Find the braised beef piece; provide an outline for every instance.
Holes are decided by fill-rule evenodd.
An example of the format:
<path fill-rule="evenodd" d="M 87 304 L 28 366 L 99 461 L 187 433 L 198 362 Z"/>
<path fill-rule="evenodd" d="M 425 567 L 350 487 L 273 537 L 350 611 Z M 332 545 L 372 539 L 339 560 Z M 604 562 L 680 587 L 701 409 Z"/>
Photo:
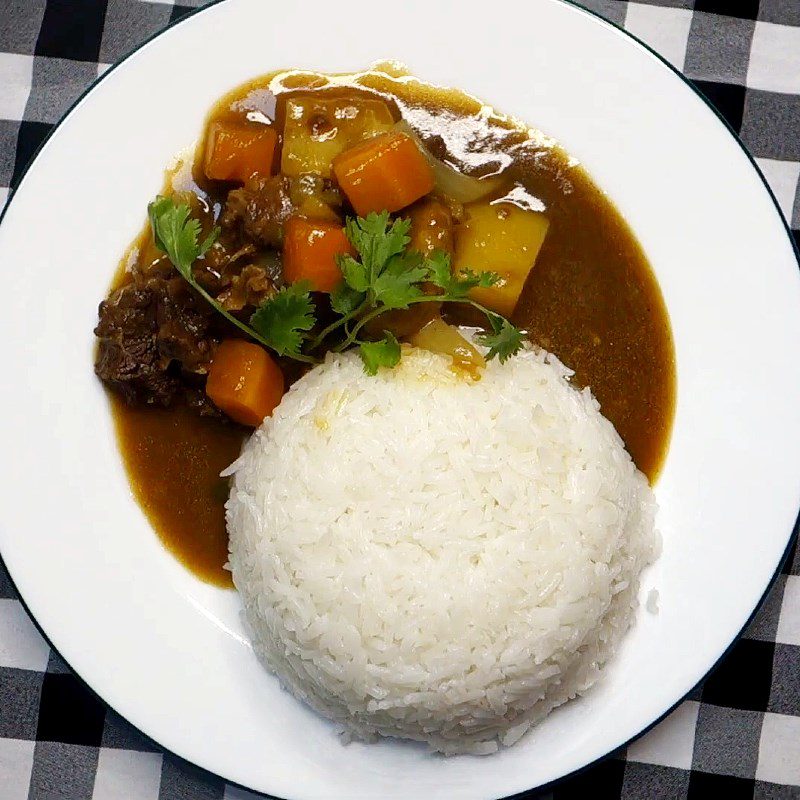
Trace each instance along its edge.
<path fill-rule="evenodd" d="M 252 264 L 244 267 L 239 274 L 232 277 L 227 288 L 218 295 L 218 300 L 227 311 L 237 312 L 247 307 L 257 308 L 269 297 L 275 293 L 275 286 L 264 268 Z"/>
<path fill-rule="evenodd" d="M 99 377 L 117 391 L 130 403 L 139 401 L 154 405 L 169 406 L 179 388 L 179 378 L 169 374 L 160 363 L 156 338 L 156 303 L 153 291 L 130 285 L 118 290 L 99 306 L 99 323 L 95 329 L 95 334 L 99 340 L 95 371 Z"/>
<path fill-rule="evenodd" d="M 219 221 L 223 231 L 237 232 L 241 235 L 267 247 L 279 247 L 282 243 L 283 225 L 297 208 L 292 199 L 290 179 L 282 175 L 278 175 L 268 178 L 252 178 L 241 188 L 230 191 Z"/>
<path fill-rule="evenodd" d="M 99 343 L 95 369 L 99 377 L 120 393 L 130 403 L 136 402 L 167 407 L 190 389 L 195 389 L 187 379 L 193 375 L 201 383 L 213 355 L 216 340 L 212 335 L 213 316 L 215 312 L 179 277 L 166 278 L 151 276 L 141 281 L 128 284 L 114 291 L 99 307 L 99 322 L 95 330 Z"/>
<path fill-rule="evenodd" d="M 233 277 L 239 274 L 243 268 L 258 252 L 256 246 L 251 242 L 243 241 L 238 231 L 224 231 L 220 237 L 206 253 L 203 258 L 194 264 L 193 269 L 194 277 L 207 292 L 216 297 L 230 286 Z"/>

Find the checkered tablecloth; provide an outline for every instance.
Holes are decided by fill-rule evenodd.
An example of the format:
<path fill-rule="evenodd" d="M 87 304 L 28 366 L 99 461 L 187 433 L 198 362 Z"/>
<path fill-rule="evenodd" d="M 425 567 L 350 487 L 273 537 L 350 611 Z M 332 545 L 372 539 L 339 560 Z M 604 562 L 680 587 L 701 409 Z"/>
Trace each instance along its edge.
<path fill-rule="evenodd" d="M 671 715 L 647 735 L 603 763 L 545 793 L 542 797 L 642 800 L 769 798 L 800 798 L 800 557 L 795 548 L 757 617 L 711 676 Z M 135 730 L 87 690 L 43 640 L 28 617 L 0 563 L 0 800 L 188 800 L 255 797 L 166 753 Z M 644 40 L 695 83 L 740 135 L 757 160 L 800 244 L 800 0 L 651 0 L 647 2 L 584 0 L 584 4 Z M 158 0 L 0 0 L 0 209 L 43 137 L 90 82 L 150 35 L 186 14 L 203 0 L 185 0 L 185 6 Z"/>

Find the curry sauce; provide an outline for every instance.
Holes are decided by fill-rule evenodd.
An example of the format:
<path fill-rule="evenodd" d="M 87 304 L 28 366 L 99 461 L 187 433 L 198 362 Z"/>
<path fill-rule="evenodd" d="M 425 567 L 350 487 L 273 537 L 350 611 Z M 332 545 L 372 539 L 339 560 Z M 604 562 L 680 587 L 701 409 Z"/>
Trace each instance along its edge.
<path fill-rule="evenodd" d="M 605 415 L 614 424 L 638 467 L 654 482 L 667 451 L 675 402 L 675 369 L 673 345 L 667 312 L 657 283 L 639 243 L 618 211 L 583 169 L 549 139 L 509 118 L 488 113 L 484 105 L 466 95 L 370 72 L 355 79 L 356 90 L 389 100 L 396 115 L 410 122 L 435 156 L 446 149 L 466 172 L 476 175 L 501 174 L 497 198 L 511 197 L 510 192 L 522 192 L 526 203 L 545 212 L 549 220 L 549 231 L 513 315 L 513 322 L 528 332 L 531 341 L 553 353 L 575 372 L 574 384 L 591 387 Z M 236 458 L 248 430 L 228 421 L 200 416 L 181 406 L 169 409 L 130 406 L 112 395 L 113 410 L 119 444 L 134 494 L 166 547 L 205 581 L 229 587 L 224 511 L 228 485 L 218 474 Z M 210 114 L 210 119 L 259 114 L 273 119 L 281 106 L 275 99 L 298 89 L 343 92 L 341 82 L 332 87 L 304 72 L 262 78 L 228 94 Z M 210 208 L 217 202 L 212 190 L 199 182 Z"/>

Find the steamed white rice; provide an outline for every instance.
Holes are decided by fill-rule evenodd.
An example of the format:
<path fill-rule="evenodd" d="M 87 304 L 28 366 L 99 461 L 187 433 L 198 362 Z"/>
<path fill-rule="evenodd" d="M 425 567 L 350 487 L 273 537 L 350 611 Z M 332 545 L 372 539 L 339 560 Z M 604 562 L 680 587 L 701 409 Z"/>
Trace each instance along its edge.
<path fill-rule="evenodd" d="M 231 470 L 236 475 L 227 509 L 231 567 L 256 653 L 289 691 L 341 726 L 348 736 L 369 740 L 378 735 L 415 739 L 445 753 L 489 753 L 514 742 L 553 708 L 589 689 L 634 619 L 640 571 L 657 556 L 653 494 L 589 391 L 578 391 L 569 384 L 570 372 L 552 356 L 529 349 L 502 365 L 492 360 L 478 383 L 454 376 L 445 357 L 409 349 L 398 368 L 367 377 L 356 354 L 332 356 L 297 383 L 254 435 Z"/>

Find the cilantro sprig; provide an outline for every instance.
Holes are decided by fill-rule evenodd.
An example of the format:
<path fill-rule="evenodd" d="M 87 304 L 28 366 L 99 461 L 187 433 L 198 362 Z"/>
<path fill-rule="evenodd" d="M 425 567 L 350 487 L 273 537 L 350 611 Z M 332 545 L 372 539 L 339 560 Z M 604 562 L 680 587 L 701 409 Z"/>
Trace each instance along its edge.
<path fill-rule="evenodd" d="M 343 316 L 313 341 L 312 349 L 322 344 L 326 337 L 342 326 L 346 333 L 345 339 L 333 348 L 336 352 L 357 344 L 366 371 L 373 375 L 378 366 L 393 366 L 399 361 L 400 351 L 396 339 L 386 330 L 384 339 L 374 342 L 360 340 L 359 335 L 365 325 L 389 311 L 427 302 L 470 304 L 486 316 L 491 330 L 479 341 L 489 348 L 488 358 L 498 357 L 502 363 L 522 348 L 524 334 L 509 321 L 469 297 L 470 290 L 477 287 L 492 287 L 500 281 L 500 276 L 492 272 L 477 273 L 467 270 L 454 275 L 449 254 L 438 249 L 425 259 L 419 252 L 408 250 L 410 219 L 397 219 L 390 223 L 388 212 L 372 213 L 363 218 L 348 219 L 345 232 L 359 257 L 344 255 L 337 258 L 344 281 L 332 296 L 332 306 Z M 423 287 L 426 282 L 436 287 L 436 293 L 427 293 Z"/>
<path fill-rule="evenodd" d="M 171 197 L 159 196 L 147 207 L 155 245 L 164 252 L 183 278 L 226 319 L 249 337 L 280 354 L 309 363 L 316 363 L 314 359 L 300 352 L 304 335 L 314 324 L 314 308 L 307 285 L 297 284 L 282 289 L 262 304 L 251 317 L 249 325 L 226 310 L 194 277 L 193 264 L 206 253 L 218 238 L 220 230 L 217 226 L 200 242 L 201 222 L 190 216 L 191 210 L 187 203 L 177 202 Z"/>
<path fill-rule="evenodd" d="M 306 333 L 312 329 L 315 323 L 314 306 L 310 298 L 310 283 L 302 281 L 283 288 L 259 307 L 251 317 L 250 322 L 253 329 L 280 355 L 289 356 L 296 359 L 300 356 Z"/>
<path fill-rule="evenodd" d="M 322 347 L 338 352 L 357 345 L 366 373 L 375 375 L 380 367 L 394 367 L 401 359 L 401 345 L 389 330 L 377 341 L 360 338 L 366 324 L 388 312 L 427 302 L 468 304 L 487 316 L 489 330 L 478 341 L 488 348 L 487 359 L 497 357 L 502 363 L 523 347 L 523 334 L 511 322 L 472 299 L 468 293 L 475 287 L 491 287 L 501 280 L 496 273 L 464 271 L 453 275 L 449 254 L 437 250 L 427 257 L 408 248 L 410 219 L 391 220 L 388 212 L 372 213 L 363 218 L 348 218 L 345 232 L 358 256 L 340 255 L 337 261 L 342 273 L 342 283 L 330 294 L 331 307 L 339 317 L 314 335 L 316 316 L 309 283 L 300 282 L 282 288 L 255 310 L 248 324 L 228 312 L 194 277 L 193 266 L 216 241 L 220 231 L 216 227 L 200 242 L 201 223 L 192 217 L 189 205 L 160 195 L 147 207 L 156 245 L 165 252 L 183 278 L 224 317 L 251 338 L 281 355 L 308 363 L 318 363 L 315 354 Z"/>
<path fill-rule="evenodd" d="M 522 348 L 524 338 L 522 332 L 503 317 L 492 312 L 488 316 L 492 332 L 477 336 L 478 343 L 489 348 L 486 358 L 491 359 L 497 356 L 501 364 Z"/>

